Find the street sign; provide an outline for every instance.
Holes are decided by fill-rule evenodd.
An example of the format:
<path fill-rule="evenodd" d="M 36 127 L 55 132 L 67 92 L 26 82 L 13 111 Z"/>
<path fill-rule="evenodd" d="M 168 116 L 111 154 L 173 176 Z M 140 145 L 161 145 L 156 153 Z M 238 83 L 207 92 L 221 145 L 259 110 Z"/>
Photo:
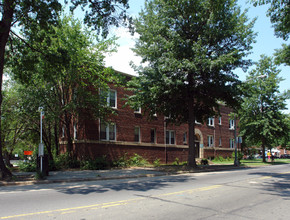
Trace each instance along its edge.
<path fill-rule="evenodd" d="M 40 156 L 44 156 L 44 147 L 43 143 L 41 143 L 40 142 L 39 147 L 38 151 L 39 149 L 38 155 Z"/>

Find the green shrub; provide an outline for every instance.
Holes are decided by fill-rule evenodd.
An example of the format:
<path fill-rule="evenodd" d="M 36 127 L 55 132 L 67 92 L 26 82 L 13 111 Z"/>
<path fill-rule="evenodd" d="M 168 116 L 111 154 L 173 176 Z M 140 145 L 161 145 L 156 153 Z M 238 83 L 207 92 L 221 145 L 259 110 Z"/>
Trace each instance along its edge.
<path fill-rule="evenodd" d="M 148 164 L 148 161 L 141 156 L 137 154 L 133 154 L 135 155 L 129 158 L 128 159 L 127 153 L 125 154 L 117 160 L 113 162 L 113 166 L 118 167 L 122 167 L 139 166 L 143 166 Z"/>
<path fill-rule="evenodd" d="M 219 157 L 215 157 L 213 160 L 213 162 L 222 162 L 226 160 L 221 156 L 217 156 Z"/>
<path fill-rule="evenodd" d="M 179 165 L 179 158 L 175 158 L 175 161 L 171 164 L 174 165 Z"/>
<path fill-rule="evenodd" d="M 153 166 L 155 167 L 159 167 L 160 165 L 160 159 L 157 159 L 153 161 Z"/>
<path fill-rule="evenodd" d="M 141 156 L 135 153 L 134 156 L 133 155 L 130 159 L 130 166 L 143 166 L 148 164 L 148 161 Z"/>
<path fill-rule="evenodd" d="M 33 160 L 27 161 L 23 161 L 19 162 L 18 167 L 19 165 L 19 170 L 25 172 L 36 172 L 37 168 L 36 160 L 34 158 Z"/>
<path fill-rule="evenodd" d="M 208 165 L 209 163 L 207 159 L 202 159 L 201 161 L 201 165 Z"/>
<path fill-rule="evenodd" d="M 243 159 L 244 154 L 240 151 L 237 151 L 237 158 L 240 162 L 241 159 Z M 235 158 L 235 152 L 233 152 L 232 155 L 233 158 Z"/>
<path fill-rule="evenodd" d="M 105 156 L 101 157 L 100 157 L 93 160 L 92 159 L 80 161 L 80 168 L 84 170 L 98 170 L 103 169 L 108 167 L 109 165 L 108 161 L 107 161 Z"/>
<path fill-rule="evenodd" d="M 127 157 L 127 153 L 126 153 L 118 159 L 114 161 L 113 162 L 113 166 L 116 167 L 129 167 L 130 165 L 129 159 Z"/>

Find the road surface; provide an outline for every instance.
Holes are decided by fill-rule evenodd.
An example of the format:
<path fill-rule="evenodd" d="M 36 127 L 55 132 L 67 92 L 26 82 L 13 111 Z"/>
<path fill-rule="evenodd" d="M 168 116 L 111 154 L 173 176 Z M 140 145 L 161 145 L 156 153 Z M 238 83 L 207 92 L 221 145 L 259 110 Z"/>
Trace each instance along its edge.
<path fill-rule="evenodd" d="M 14 186 L 0 187 L 0 219 L 68 219 L 72 220 L 107 219 L 167 219 L 232 219 L 236 220 L 249 219 L 290 219 L 290 165 L 278 165 L 267 167 L 235 170 L 220 172 L 184 174 L 180 175 L 145 178 L 98 181 L 58 184 L 43 184 L 28 186 Z"/>

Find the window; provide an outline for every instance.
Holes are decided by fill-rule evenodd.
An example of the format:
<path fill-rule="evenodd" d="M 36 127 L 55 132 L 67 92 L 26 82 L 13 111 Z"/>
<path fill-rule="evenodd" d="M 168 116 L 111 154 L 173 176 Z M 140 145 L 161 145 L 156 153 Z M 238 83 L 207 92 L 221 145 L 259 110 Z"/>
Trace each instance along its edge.
<path fill-rule="evenodd" d="M 100 92 L 101 100 L 104 105 L 107 104 L 107 106 L 109 106 L 113 108 L 117 108 L 117 91 L 109 89 L 108 91 L 101 90 Z"/>
<path fill-rule="evenodd" d="M 65 135 L 65 126 L 63 124 L 62 129 L 62 136 L 64 139 Z"/>
<path fill-rule="evenodd" d="M 134 141 L 136 142 L 140 142 L 140 127 L 135 127 L 134 130 Z"/>
<path fill-rule="evenodd" d="M 209 136 L 208 137 L 208 147 L 213 147 L 213 136 L 211 135 Z"/>
<path fill-rule="evenodd" d="M 219 123 L 220 126 L 222 124 L 222 120 L 220 115 L 219 120 L 218 124 Z"/>
<path fill-rule="evenodd" d="M 156 143 L 156 130 L 155 129 L 151 129 L 150 133 L 151 139 L 151 143 Z"/>
<path fill-rule="evenodd" d="M 229 123 L 229 129 L 234 130 L 235 128 L 235 120 L 230 120 Z"/>
<path fill-rule="evenodd" d="M 219 141 L 219 146 L 222 146 L 222 140 L 220 136 Z"/>
<path fill-rule="evenodd" d="M 214 119 L 215 118 L 211 117 L 209 118 L 208 119 L 208 125 L 210 126 L 214 126 Z"/>
<path fill-rule="evenodd" d="M 134 113 L 142 114 L 141 113 L 141 107 L 137 107 L 139 108 L 134 109 Z"/>
<path fill-rule="evenodd" d="M 77 138 L 77 126 L 75 122 L 73 125 L 73 136 L 76 141 Z"/>
<path fill-rule="evenodd" d="M 185 132 L 183 136 L 183 143 L 186 144 L 187 144 L 187 132 Z"/>
<path fill-rule="evenodd" d="M 166 144 L 169 144 L 174 145 L 175 143 L 175 131 L 171 131 L 167 130 L 166 133 Z"/>
<path fill-rule="evenodd" d="M 234 139 L 230 139 L 230 148 L 234 148 Z"/>
<path fill-rule="evenodd" d="M 117 140 L 116 139 L 116 125 L 113 123 L 110 124 L 101 122 L 100 127 L 100 140 L 113 141 Z"/>

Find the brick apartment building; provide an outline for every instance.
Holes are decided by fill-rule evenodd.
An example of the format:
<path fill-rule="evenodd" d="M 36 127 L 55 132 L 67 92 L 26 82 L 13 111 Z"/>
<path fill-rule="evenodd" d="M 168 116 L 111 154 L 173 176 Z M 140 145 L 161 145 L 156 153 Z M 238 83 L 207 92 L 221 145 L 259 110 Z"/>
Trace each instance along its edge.
<path fill-rule="evenodd" d="M 159 158 L 161 163 L 172 163 L 177 158 L 181 161 L 187 161 L 188 153 L 188 124 L 183 124 L 178 126 L 166 123 L 165 116 L 156 114 L 154 118 L 150 120 L 143 114 L 142 109 L 134 110 L 125 105 L 124 97 L 130 93 L 124 88 L 111 85 L 107 100 L 109 106 L 115 109 L 117 114 L 111 117 L 111 123 L 107 124 L 99 120 L 80 120 L 72 127 L 73 135 L 73 151 L 78 158 L 94 158 L 106 155 L 108 159 L 114 160 L 119 158 L 125 154 L 129 156 L 135 153 L 145 157 L 150 163 Z M 231 113 L 231 109 L 225 106 L 220 106 L 220 117 L 210 118 L 203 124 L 196 122 L 195 130 L 196 138 L 196 158 L 206 158 L 220 156 L 226 157 L 231 156 L 234 149 L 234 121 L 230 119 L 229 114 Z M 65 139 L 65 134 L 63 134 L 60 143 L 61 152 L 65 152 L 67 142 Z"/>

